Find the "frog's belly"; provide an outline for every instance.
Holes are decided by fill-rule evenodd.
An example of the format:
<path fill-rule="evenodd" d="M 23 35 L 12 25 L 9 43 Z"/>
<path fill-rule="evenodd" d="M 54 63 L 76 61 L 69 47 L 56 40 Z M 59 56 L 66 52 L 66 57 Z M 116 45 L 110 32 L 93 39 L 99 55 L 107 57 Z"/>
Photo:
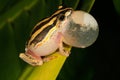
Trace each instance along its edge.
<path fill-rule="evenodd" d="M 59 45 L 57 44 L 59 43 L 55 43 L 55 42 L 51 40 L 46 42 L 41 46 L 37 47 L 36 49 L 32 50 L 35 54 L 41 56 L 45 56 L 50 54 L 56 51 L 57 50 Z"/>
<path fill-rule="evenodd" d="M 62 34 L 57 33 L 59 34 L 53 35 L 53 37 L 50 37 L 52 38 L 48 40 L 40 45 L 41 46 L 33 47 L 32 46 L 29 48 L 35 55 L 40 56 L 45 56 L 50 54 L 54 52 L 58 49 L 60 43 L 61 35 Z"/>

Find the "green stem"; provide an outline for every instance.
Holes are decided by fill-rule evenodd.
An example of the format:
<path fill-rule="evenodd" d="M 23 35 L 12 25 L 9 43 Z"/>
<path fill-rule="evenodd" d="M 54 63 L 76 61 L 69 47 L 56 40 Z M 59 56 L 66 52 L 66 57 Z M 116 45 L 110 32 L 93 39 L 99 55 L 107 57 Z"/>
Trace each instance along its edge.
<path fill-rule="evenodd" d="M 21 76 L 20 76 L 18 80 L 55 80 L 63 65 L 67 57 L 62 55 L 58 52 L 56 52 L 50 56 L 56 57 L 55 58 L 47 62 L 46 62 L 41 66 L 34 67 L 29 65 L 28 67 L 27 65 L 27 67 L 23 72 Z M 67 51 L 70 51 L 71 48 L 68 48 Z"/>
<path fill-rule="evenodd" d="M 21 75 L 18 80 L 55 80 L 61 69 L 67 57 L 63 56 L 58 52 L 56 52 L 51 55 L 52 56 L 56 57 L 56 58 L 50 61 L 45 63 L 41 66 L 34 67 L 29 65 L 29 66 L 26 67 L 26 68 Z M 81 9 L 89 12 L 91 8 L 92 7 L 94 2 L 96 1 L 94 0 L 87 0 L 83 1 L 83 4 Z M 71 46 L 70 48 L 66 48 L 68 52 L 69 51 L 71 50 Z"/>

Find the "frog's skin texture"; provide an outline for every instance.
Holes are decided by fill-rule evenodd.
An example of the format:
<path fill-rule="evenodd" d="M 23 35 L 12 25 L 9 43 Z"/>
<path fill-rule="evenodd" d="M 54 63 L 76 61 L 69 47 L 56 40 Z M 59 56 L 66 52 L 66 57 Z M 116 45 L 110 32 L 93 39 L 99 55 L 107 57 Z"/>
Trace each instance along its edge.
<path fill-rule="evenodd" d="M 43 20 L 37 24 L 33 30 L 29 40 L 28 41 L 26 46 L 25 53 L 21 53 L 20 56 L 24 61 L 34 66 L 41 65 L 42 65 L 45 60 L 49 61 L 52 58 L 46 57 L 48 58 L 42 58 L 49 55 L 58 50 L 61 54 L 65 56 L 69 56 L 69 52 L 64 49 L 64 45 L 63 43 L 67 44 L 69 47 L 71 46 L 80 48 L 84 48 L 89 46 L 94 43 L 97 38 L 99 30 L 98 27 L 98 25 L 95 19 L 89 14 L 83 11 L 75 11 L 71 8 L 60 8 L 59 10 L 55 12 L 52 16 Z"/>

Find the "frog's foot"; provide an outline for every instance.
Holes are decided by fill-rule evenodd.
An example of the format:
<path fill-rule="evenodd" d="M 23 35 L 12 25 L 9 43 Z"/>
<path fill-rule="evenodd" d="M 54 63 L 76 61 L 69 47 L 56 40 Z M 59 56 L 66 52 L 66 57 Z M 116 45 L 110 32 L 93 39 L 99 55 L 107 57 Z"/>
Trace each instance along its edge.
<path fill-rule="evenodd" d="M 59 50 L 60 54 L 61 54 L 67 57 L 70 55 L 70 51 L 65 49 L 63 42 L 61 41 L 59 45 Z M 69 45 L 68 47 L 70 47 Z"/>
<path fill-rule="evenodd" d="M 43 64 L 43 61 L 41 57 L 36 57 L 32 55 L 23 53 L 20 53 L 19 57 L 29 64 L 33 66 L 39 66 Z"/>
<path fill-rule="evenodd" d="M 62 48 L 59 48 L 59 51 L 61 55 L 68 57 L 70 55 L 70 51 L 64 49 L 64 47 L 60 47 Z"/>
<path fill-rule="evenodd" d="M 43 62 L 47 62 L 52 60 L 58 57 L 53 55 L 52 55 L 48 55 L 50 56 L 47 56 L 43 58 Z"/>

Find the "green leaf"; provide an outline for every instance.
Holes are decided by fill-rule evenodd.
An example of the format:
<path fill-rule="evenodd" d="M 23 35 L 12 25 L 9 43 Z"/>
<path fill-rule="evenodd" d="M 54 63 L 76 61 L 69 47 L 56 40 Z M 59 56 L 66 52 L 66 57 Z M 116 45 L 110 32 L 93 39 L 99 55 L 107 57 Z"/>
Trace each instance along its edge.
<path fill-rule="evenodd" d="M 38 0 L 30 0 L 32 1 L 28 0 L 26 0 L 19 2 L 19 3 L 12 7 L 11 7 L 10 11 L 9 9 L 6 13 L 4 13 L 0 19 L 0 29 L 4 27 L 4 26 L 7 22 L 11 22 L 19 16 L 22 12 L 22 11 L 27 10 L 29 10 L 32 6 L 36 4 Z"/>
<path fill-rule="evenodd" d="M 81 0 L 63 0 L 63 5 L 69 7 L 73 7 L 71 8 L 76 9 L 80 1 Z"/>
<path fill-rule="evenodd" d="M 44 18 L 47 17 L 48 17 L 56 11 L 59 5 L 63 4 L 69 7 L 71 7 L 75 9 L 78 5 L 79 4 L 81 4 L 81 7 L 80 7 L 82 10 L 89 11 L 91 8 L 93 4 L 94 0 L 56 0 L 31 0 L 10 0 L 12 1 L 6 0 L 1 0 L 3 3 L 4 4 L 0 3 L 0 46 L 0 59 L 1 63 L 0 68 L 0 80 L 42 80 L 54 80 L 57 78 L 57 80 L 60 80 L 62 77 L 62 80 L 68 80 L 73 79 L 70 77 L 73 77 L 74 80 L 76 76 L 74 74 L 76 73 L 75 69 L 80 68 L 85 66 L 82 66 L 78 66 L 77 68 L 76 67 L 78 63 L 79 57 L 80 59 L 80 64 L 82 65 L 83 61 L 85 60 L 84 58 L 86 54 L 79 54 L 80 53 L 85 53 L 80 50 L 82 49 L 77 50 L 77 52 L 73 51 L 72 52 L 70 56 L 66 61 L 66 57 L 62 56 L 57 53 L 56 53 L 51 56 L 56 56 L 59 58 L 54 59 L 51 61 L 47 62 L 41 66 L 37 67 L 33 67 L 24 62 L 20 59 L 19 58 L 19 53 L 24 52 L 25 44 L 25 43 L 28 38 L 32 28 L 34 27 L 34 25 Z M 93 70 L 92 68 L 88 68 L 85 75 L 89 75 L 88 76 L 89 77 Z M 64 64 L 67 65 L 68 72 L 67 73 L 65 69 L 64 71 L 64 66 L 60 74 L 60 71 L 65 61 L 67 62 Z M 74 53 L 77 54 L 77 53 L 80 55 L 77 55 L 76 59 L 74 61 L 74 57 L 72 57 L 73 52 Z M 69 59 L 71 61 L 69 62 L 74 62 L 76 65 L 72 65 L 72 67 L 69 67 L 72 63 L 68 63 Z M 67 76 L 63 78 L 64 75 L 65 75 L 68 74 Z M 71 76 L 70 74 L 69 76 L 69 72 L 73 75 Z M 90 73 L 88 72 L 87 71 L 91 71 Z M 67 49 L 70 50 L 70 48 Z M 82 78 L 85 78 L 86 76 L 85 77 Z"/>
<path fill-rule="evenodd" d="M 9 79 L 13 80 L 17 80 L 16 79 L 21 71 L 20 62 L 18 61 L 17 52 L 15 47 L 14 36 L 13 30 L 10 24 L 8 22 L 3 29 L 2 27 L 2 30 L 0 30 L 0 39 L 1 37 L 0 42 L 0 80 L 11 80 Z"/>
<path fill-rule="evenodd" d="M 90 11 L 95 1 L 96 0 L 81 0 L 81 1 L 80 5 L 81 3 L 80 8 L 82 10 L 88 12 Z"/>
<path fill-rule="evenodd" d="M 114 6 L 119 15 L 120 15 L 120 0 L 113 0 Z"/>
<path fill-rule="evenodd" d="M 60 55 L 60 53 L 55 53 L 52 55 L 50 55 L 56 57 L 56 58 L 50 61 L 45 63 L 41 66 L 35 67 L 28 66 L 19 78 L 18 80 L 55 80 L 59 72 L 62 67 L 63 63 L 65 62 L 66 58 L 65 56 Z"/>

